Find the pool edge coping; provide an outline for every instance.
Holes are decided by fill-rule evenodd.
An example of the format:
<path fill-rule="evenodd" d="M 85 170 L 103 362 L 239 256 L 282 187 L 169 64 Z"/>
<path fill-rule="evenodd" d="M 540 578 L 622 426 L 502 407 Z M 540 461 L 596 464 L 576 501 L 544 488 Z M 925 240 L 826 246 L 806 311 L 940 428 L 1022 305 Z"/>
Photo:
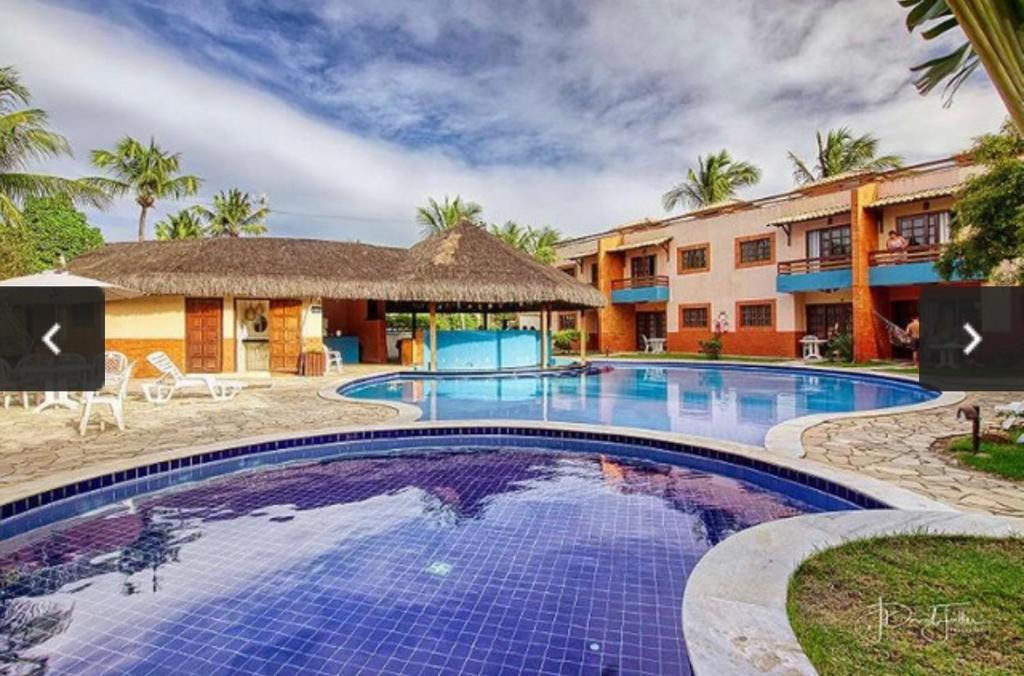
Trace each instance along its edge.
<path fill-rule="evenodd" d="M 740 676 L 766 674 L 817 674 L 790 625 L 787 609 L 789 583 L 799 566 L 816 553 L 854 540 L 902 534 L 969 535 L 988 537 L 1024 536 L 1024 519 L 950 511 L 893 510 L 835 512 L 800 516 L 763 523 L 730 536 L 707 552 L 693 569 L 685 587 L 682 608 L 684 638 L 694 673 L 700 676 L 728 673 Z"/>

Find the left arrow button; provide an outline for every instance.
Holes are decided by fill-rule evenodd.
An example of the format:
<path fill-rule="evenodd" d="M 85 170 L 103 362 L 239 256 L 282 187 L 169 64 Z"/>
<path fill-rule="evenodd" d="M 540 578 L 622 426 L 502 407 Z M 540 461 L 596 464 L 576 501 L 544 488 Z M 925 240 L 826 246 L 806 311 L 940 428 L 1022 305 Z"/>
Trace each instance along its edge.
<path fill-rule="evenodd" d="M 59 323 L 55 323 L 46 333 L 42 338 L 43 344 L 56 356 L 60 356 L 61 350 L 52 340 L 55 335 L 60 331 L 61 327 Z"/>

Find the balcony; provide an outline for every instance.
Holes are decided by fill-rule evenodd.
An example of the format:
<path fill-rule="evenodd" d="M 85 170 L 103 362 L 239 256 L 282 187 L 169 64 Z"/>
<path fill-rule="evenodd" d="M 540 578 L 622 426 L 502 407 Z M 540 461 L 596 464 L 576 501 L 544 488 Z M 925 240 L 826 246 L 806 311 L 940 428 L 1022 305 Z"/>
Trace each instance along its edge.
<path fill-rule="evenodd" d="M 941 245 L 910 246 L 904 251 L 895 251 L 882 250 L 869 252 L 869 285 L 874 286 L 898 286 L 911 284 L 934 283 L 942 281 L 934 265 L 941 252 Z"/>
<path fill-rule="evenodd" d="M 669 278 L 665 276 L 647 276 L 612 280 L 611 299 L 613 303 L 631 303 L 664 302 L 669 299 Z"/>
<path fill-rule="evenodd" d="M 776 284 L 777 292 L 784 293 L 815 291 L 848 288 L 852 285 L 851 260 L 850 256 L 838 256 L 810 258 L 778 262 Z"/>

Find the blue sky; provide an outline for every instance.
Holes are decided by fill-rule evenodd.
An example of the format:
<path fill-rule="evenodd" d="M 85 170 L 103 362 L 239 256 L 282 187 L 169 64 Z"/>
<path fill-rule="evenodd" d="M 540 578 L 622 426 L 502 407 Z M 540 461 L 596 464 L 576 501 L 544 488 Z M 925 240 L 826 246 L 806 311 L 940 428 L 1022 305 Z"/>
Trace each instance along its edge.
<path fill-rule="evenodd" d="M 185 168 L 205 178 L 202 199 L 231 186 L 270 196 L 272 233 L 408 244 L 417 237 L 413 209 L 430 195 L 459 194 L 484 204 L 487 219 L 552 225 L 571 235 L 662 214 L 659 198 L 701 154 L 724 148 L 763 167 L 765 180 L 746 197 L 783 191 L 792 185 L 786 150 L 811 155 L 814 129 L 845 125 L 880 136 L 883 151 L 900 153 L 910 161 L 931 159 L 962 149 L 973 136 L 997 126 L 1004 113 L 984 76 L 974 78 L 947 109 L 937 96 L 922 98 L 912 89 L 908 68 L 935 49 L 905 32 L 896 0 L 705 2 L 698 0 L 481 1 L 425 0 L 118 0 L 63 0 L 4 2 L 0 24 L 0 62 L 17 65 L 37 99 L 76 149 L 76 159 L 56 162 L 53 169 L 86 174 L 88 149 L 112 145 L 121 135 L 155 136 L 163 146 L 183 152 Z M 131 238 L 135 210 L 128 200 L 109 212 L 91 215 L 110 240 Z M 184 206 L 167 202 L 160 213 Z"/>

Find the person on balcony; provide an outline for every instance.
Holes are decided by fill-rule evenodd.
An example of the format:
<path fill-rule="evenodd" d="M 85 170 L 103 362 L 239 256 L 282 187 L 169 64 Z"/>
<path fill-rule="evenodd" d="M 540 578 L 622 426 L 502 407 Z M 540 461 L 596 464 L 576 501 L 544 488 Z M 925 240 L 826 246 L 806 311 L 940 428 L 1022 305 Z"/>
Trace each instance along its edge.
<path fill-rule="evenodd" d="M 908 241 L 895 230 L 889 230 L 886 244 L 886 248 L 890 255 L 891 262 L 905 262 L 907 258 Z"/>

